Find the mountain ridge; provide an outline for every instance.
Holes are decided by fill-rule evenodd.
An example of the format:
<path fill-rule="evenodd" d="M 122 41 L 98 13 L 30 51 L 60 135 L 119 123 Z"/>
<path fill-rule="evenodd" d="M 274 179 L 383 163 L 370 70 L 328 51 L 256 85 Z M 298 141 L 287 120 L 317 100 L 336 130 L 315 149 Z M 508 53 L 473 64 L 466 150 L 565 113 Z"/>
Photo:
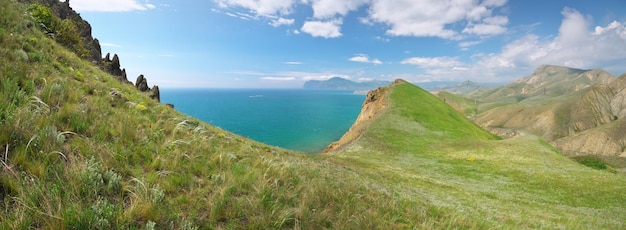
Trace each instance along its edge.
<path fill-rule="evenodd" d="M 376 81 L 360 82 L 356 82 L 346 79 L 339 77 L 334 77 L 327 80 L 310 80 L 305 82 L 303 86 L 304 89 L 319 89 L 342 90 L 352 90 L 356 91 L 371 90 L 383 86 L 387 85 L 391 82 L 385 81 Z"/>
<path fill-rule="evenodd" d="M 525 133 L 531 133 L 539 136 L 555 145 L 559 149 L 571 155 L 597 155 L 624 156 L 624 146 L 623 135 L 613 131 L 608 132 L 602 130 L 616 130 L 620 128 L 601 128 L 606 125 L 610 126 L 622 124 L 613 122 L 626 116 L 626 90 L 626 77 L 622 76 L 618 78 L 601 69 L 585 70 L 559 66 L 544 65 L 539 67 L 530 75 L 519 79 L 509 84 L 490 90 L 475 98 L 478 102 L 478 112 L 474 120 L 483 127 L 502 136 L 518 135 Z M 599 141 L 598 136 L 605 136 L 607 140 Z M 606 145 L 616 146 L 607 151 Z M 577 153 L 577 148 L 582 150 Z"/>

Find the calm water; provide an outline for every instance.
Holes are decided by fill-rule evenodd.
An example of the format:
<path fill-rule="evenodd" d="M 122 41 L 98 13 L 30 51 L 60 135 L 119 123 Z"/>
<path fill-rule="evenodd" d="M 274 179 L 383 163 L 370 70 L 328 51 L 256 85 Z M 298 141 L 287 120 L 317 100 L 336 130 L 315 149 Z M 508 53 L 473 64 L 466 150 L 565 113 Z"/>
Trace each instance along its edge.
<path fill-rule="evenodd" d="M 332 91 L 293 89 L 161 89 L 161 102 L 174 104 L 176 109 L 186 114 L 237 134 L 265 143 L 289 149 L 313 153 L 320 152 L 329 144 L 339 139 L 350 127 L 358 115 L 365 97 L 364 95 L 357 95 L 347 91 Z"/>

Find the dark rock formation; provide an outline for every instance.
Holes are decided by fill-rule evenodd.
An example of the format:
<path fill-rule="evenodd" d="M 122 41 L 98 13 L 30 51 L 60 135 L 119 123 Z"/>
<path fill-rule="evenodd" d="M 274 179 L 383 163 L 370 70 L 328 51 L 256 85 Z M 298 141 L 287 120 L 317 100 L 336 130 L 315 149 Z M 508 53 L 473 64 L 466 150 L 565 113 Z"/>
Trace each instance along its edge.
<path fill-rule="evenodd" d="M 47 6 L 62 20 L 72 20 L 77 27 L 84 46 L 89 52 L 89 54 L 86 58 L 112 75 L 118 80 L 132 85 L 132 82 L 128 81 L 126 70 L 121 68 L 120 59 L 116 53 L 111 59 L 110 52 L 103 58 L 100 44 L 98 40 L 93 38 L 91 25 L 86 21 L 75 11 L 70 6 L 70 1 L 66 0 L 62 2 L 58 0 L 17 0 L 26 4 L 33 4 L 35 3 Z M 151 90 L 148 86 L 147 79 L 141 74 L 137 79 L 136 88 L 143 92 L 150 92 L 150 97 L 160 102 L 160 94 L 158 86 L 154 86 Z"/>
<path fill-rule="evenodd" d="M 149 92 L 149 97 L 156 100 L 158 102 L 160 102 L 160 91 L 158 86 L 156 85 L 151 88 L 148 86 L 147 79 L 143 76 L 145 75 L 139 75 L 135 83 L 135 86 L 139 91 L 144 92 Z"/>
<path fill-rule="evenodd" d="M 107 53 L 105 57 L 102 59 L 101 63 L 102 68 L 106 71 L 112 75 L 118 80 L 125 83 L 132 84 L 127 78 L 126 71 L 125 69 L 121 69 L 120 66 L 120 62 L 119 58 L 117 54 L 114 54 L 113 59 L 110 58 L 110 53 Z"/>
<path fill-rule="evenodd" d="M 102 54 L 101 53 L 101 47 L 98 40 L 92 37 L 92 30 L 91 26 L 87 21 L 83 20 L 81 16 L 75 11 L 70 7 L 70 1 L 68 0 L 64 2 L 57 0 L 19 0 L 19 1 L 27 4 L 31 4 L 36 3 L 48 6 L 60 19 L 64 20 L 68 19 L 73 21 L 76 25 L 85 47 L 89 52 L 87 59 L 95 63 L 100 66 Z"/>
<path fill-rule="evenodd" d="M 148 87 L 147 80 L 144 76 L 145 75 L 139 75 L 135 83 L 135 87 L 142 92 L 147 92 L 151 89 Z"/>
<path fill-rule="evenodd" d="M 160 102 L 160 94 L 159 87 L 157 85 L 153 86 L 150 90 L 150 95 L 149 93 L 150 98 L 154 99 L 158 102 Z"/>
<path fill-rule="evenodd" d="M 120 62 L 119 58 L 117 54 L 114 54 L 113 58 L 109 67 L 110 68 L 109 71 L 112 75 L 117 76 L 122 76 L 122 71 L 120 67 Z"/>

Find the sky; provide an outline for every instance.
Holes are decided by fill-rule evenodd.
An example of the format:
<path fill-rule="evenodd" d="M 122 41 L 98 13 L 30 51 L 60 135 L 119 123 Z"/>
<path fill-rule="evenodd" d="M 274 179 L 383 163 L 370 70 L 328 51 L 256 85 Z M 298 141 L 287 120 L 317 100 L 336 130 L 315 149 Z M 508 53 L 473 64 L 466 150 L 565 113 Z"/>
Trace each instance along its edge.
<path fill-rule="evenodd" d="M 531 74 L 541 64 L 558 65 L 584 69 L 601 68 L 617 76 L 626 73 L 626 1 L 622 0 L 541 0 L 251 0 L 70 0 L 70 6 L 92 25 L 92 35 L 101 42 L 103 56 L 107 53 L 118 54 L 131 82 L 141 73 L 147 77 L 149 85 L 158 85 L 162 88 L 300 88 L 306 80 L 322 80 L 337 77 L 360 81 L 403 79 L 414 83 L 469 80 L 481 83 L 507 83 Z"/>

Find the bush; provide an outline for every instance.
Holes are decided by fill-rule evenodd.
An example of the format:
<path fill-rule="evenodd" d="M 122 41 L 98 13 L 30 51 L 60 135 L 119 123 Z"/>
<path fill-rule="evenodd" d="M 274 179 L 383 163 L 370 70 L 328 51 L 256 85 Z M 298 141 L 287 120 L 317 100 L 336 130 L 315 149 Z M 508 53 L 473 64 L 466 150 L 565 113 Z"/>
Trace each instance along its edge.
<path fill-rule="evenodd" d="M 40 25 L 44 32 L 54 38 L 59 43 L 68 48 L 82 58 L 88 57 L 89 52 L 85 47 L 79 33 L 78 27 L 74 21 L 69 19 L 61 20 L 49 7 L 39 4 L 31 4 L 28 9 L 28 11 L 35 21 Z"/>
<path fill-rule="evenodd" d="M 584 157 L 575 158 L 577 162 L 586 166 L 589 167 L 599 170 L 603 170 L 611 172 L 615 172 L 614 168 L 612 167 L 608 164 L 599 159 L 597 159 L 593 157 L 586 156 Z"/>

